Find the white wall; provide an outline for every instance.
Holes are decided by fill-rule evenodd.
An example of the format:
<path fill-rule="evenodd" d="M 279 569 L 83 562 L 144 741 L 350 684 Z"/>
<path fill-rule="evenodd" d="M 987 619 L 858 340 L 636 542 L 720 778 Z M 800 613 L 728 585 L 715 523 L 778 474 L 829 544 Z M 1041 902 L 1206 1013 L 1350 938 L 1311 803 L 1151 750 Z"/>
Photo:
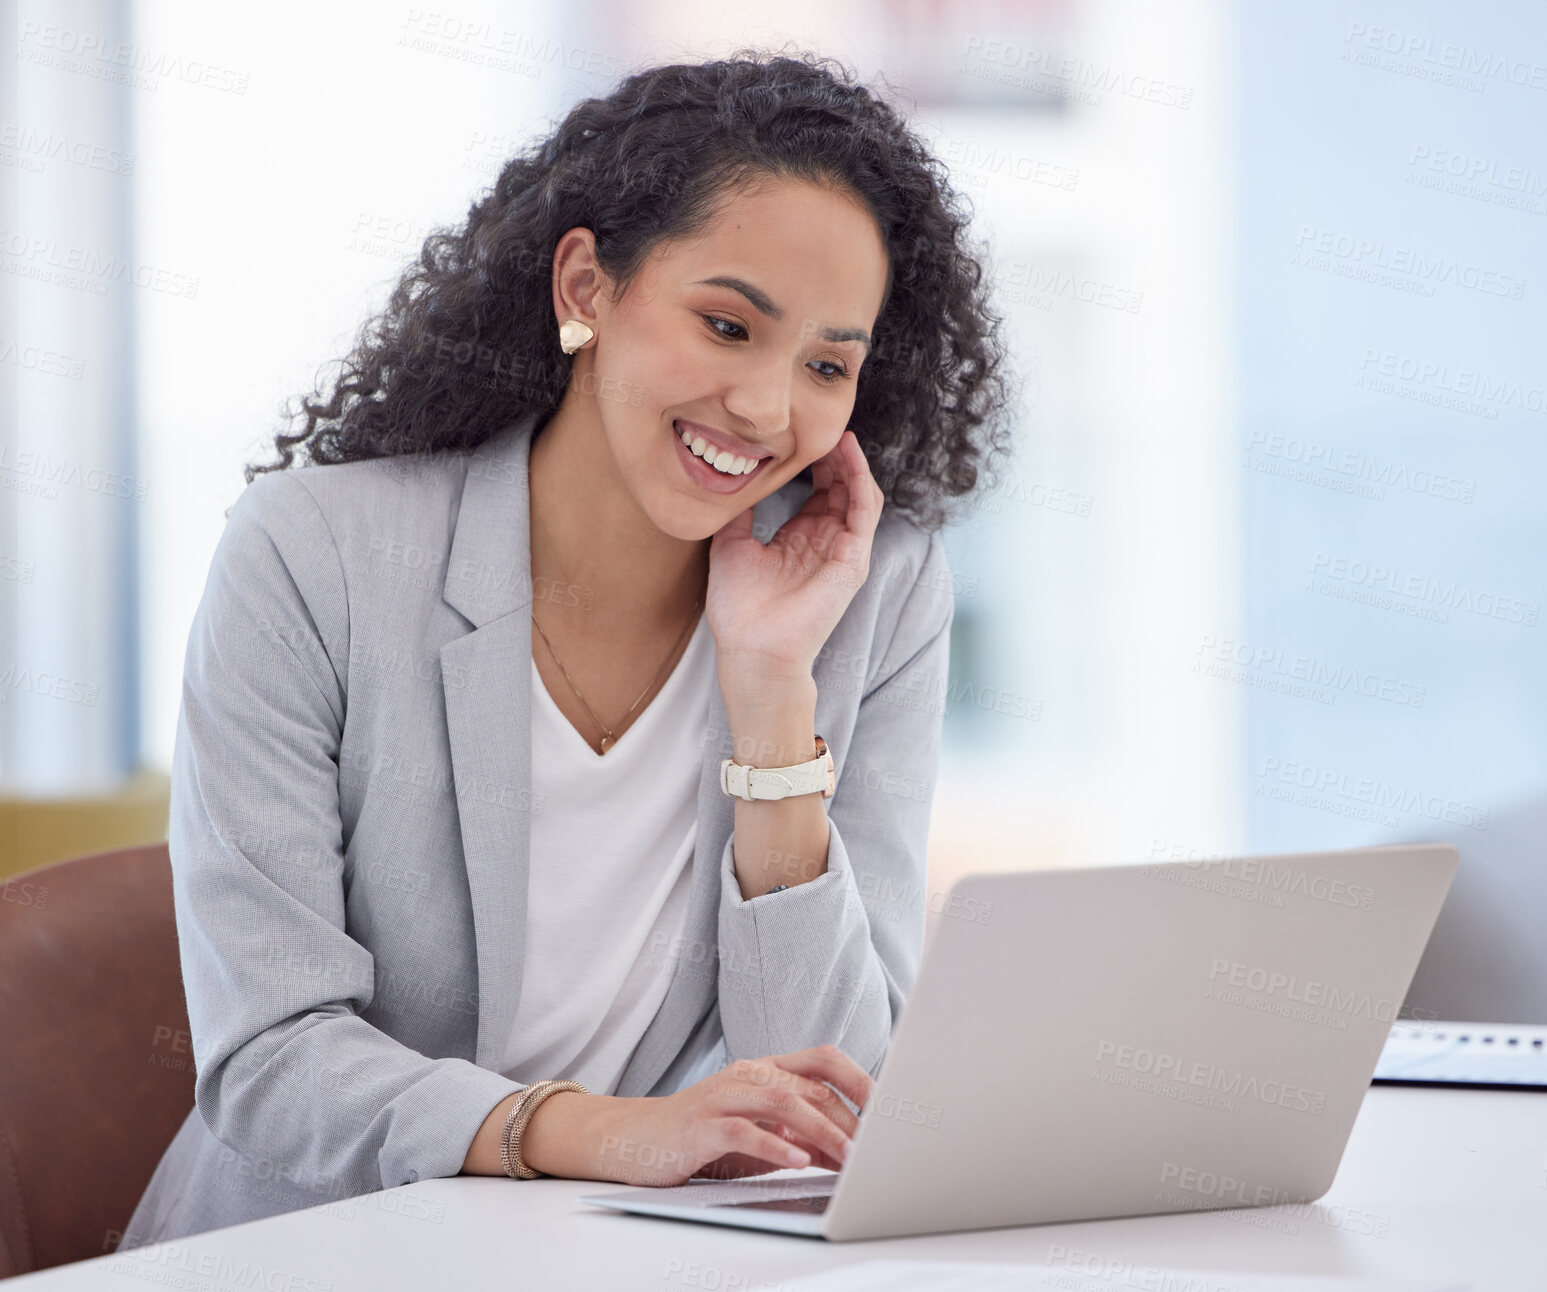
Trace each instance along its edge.
<path fill-rule="evenodd" d="M 100 73 L 102 60 L 91 52 L 123 44 L 128 32 L 118 5 L 86 2 L 71 7 L 69 26 L 61 26 L 53 6 L 28 1 L 0 12 L 0 268 L 0 782 L 7 793 L 45 796 L 116 788 L 135 753 L 138 661 L 124 626 L 133 620 L 136 524 L 155 504 L 135 460 L 133 315 L 155 284 L 136 259 L 129 218 L 133 157 L 126 117 L 133 90 Z"/>
<path fill-rule="evenodd" d="M 146 515 L 143 616 L 146 759 L 169 769 L 187 634 L 227 509 L 244 487 L 243 464 L 269 460 L 284 401 L 312 391 L 317 374 L 348 352 L 358 327 L 379 306 L 432 225 L 459 222 L 514 141 L 541 128 L 550 102 L 595 90 L 595 79 L 547 59 L 554 51 L 551 7 L 466 2 L 432 15 L 428 7 L 286 3 L 253 9 L 145 0 L 137 6 L 136 42 L 147 51 L 183 53 L 243 78 L 240 91 L 167 81 L 138 97 L 137 213 L 143 258 L 199 277 L 196 299 L 148 298 L 141 305 L 143 464 L 164 503 Z"/>

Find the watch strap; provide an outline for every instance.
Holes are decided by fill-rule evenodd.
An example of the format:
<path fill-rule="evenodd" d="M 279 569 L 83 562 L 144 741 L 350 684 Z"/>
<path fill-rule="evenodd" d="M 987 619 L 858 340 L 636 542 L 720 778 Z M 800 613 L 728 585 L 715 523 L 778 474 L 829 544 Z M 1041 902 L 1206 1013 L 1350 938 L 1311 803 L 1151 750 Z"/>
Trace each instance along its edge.
<path fill-rule="evenodd" d="M 746 800 L 773 800 L 818 792 L 825 798 L 832 796 L 835 786 L 833 762 L 823 737 L 816 735 L 817 757 L 805 763 L 775 768 L 759 768 L 736 763 L 731 757 L 721 761 L 721 788 L 726 794 Z"/>

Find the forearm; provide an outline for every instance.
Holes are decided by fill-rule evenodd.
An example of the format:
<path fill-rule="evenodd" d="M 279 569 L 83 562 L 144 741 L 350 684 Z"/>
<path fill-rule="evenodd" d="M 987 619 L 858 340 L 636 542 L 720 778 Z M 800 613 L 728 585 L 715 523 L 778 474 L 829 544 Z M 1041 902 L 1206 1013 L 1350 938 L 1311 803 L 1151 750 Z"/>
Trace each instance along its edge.
<path fill-rule="evenodd" d="M 563 1090 L 544 1098 L 528 1122 L 521 1139 L 521 1158 L 528 1167 L 550 1176 L 579 1179 L 604 1179 L 604 1147 L 622 1105 L 631 1101 L 625 1098 Z M 495 1106 L 473 1139 L 462 1168 L 462 1174 L 503 1176 L 501 1140 L 507 1115 L 521 1092 L 517 1091 Z"/>
<path fill-rule="evenodd" d="M 734 865 L 742 898 L 747 901 L 781 883 L 792 888 L 824 873 L 827 869 L 829 833 L 825 802 L 819 794 L 803 794 L 777 800 L 734 800 Z M 764 678 L 751 685 L 745 673 L 735 682 L 721 681 L 733 742 L 731 755 L 737 763 L 754 767 L 777 767 L 807 762 L 814 758 L 816 686 L 809 674 L 785 678 Z"/>
<path fill-rule="evenodd" d="M 736 894 L 731 840 L 721 856 L 722 893 L 718 918 L 719 943 L 718 992 L 721 1025 L 730 1061 L 832 1043 L 872 1073 L 889 1038 L 894 1004 L 890 965 L 897 962 L 899 939 L 911 942 L 915 930 L 898 919 L 869 920 L 846 847 L 843 822 L 830 817 L 827 869 L 815 879 L 772 897 L 744 900 Z M 921 876 L 902 881 L 900 875 L 892 890 L 903 896 L 922 893 Z M 921 936 L 924 910 L 916 908 Z"/>

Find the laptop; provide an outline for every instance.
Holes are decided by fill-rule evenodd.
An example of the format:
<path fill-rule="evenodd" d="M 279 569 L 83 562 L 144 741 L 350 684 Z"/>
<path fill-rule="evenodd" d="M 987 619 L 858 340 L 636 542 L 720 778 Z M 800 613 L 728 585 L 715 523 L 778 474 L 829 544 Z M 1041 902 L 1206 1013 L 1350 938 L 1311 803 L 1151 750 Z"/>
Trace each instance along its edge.
<path fill-rule="evenodd" d="M 1452 844 L 1402 844 L 1336 851 L 964 876 L 954 884 L 929 934 L 918 973 L 841 1172 L 787 1169 L 761 1177 L 595 1193 L 580 1200 L 619 1211 L 841 1241 L 1165 1213 L 1313 1202 L 1329 1189 L 1374 1070 L 1459 863 Z"/>

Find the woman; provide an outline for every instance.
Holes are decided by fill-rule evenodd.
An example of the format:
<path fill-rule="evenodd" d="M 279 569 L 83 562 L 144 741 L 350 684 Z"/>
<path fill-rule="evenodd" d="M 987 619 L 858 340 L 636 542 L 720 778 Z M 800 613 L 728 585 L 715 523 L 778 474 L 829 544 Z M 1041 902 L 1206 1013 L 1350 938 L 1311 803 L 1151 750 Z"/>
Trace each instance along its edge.
<path fill-rule="evenodd" d="M 510 161 L 459 232 L 433 234 L 326 399 L 304 400 L 305 429 L 276 439 L 280 462 L 252 469 L 222 536 L 190 635 L 174 760 L 170 843 L 198 1102 L 166 1153 L 121 1243 L 127 1248 L 441 1175 L 533 1173 L 659 1185 L 809 1164 L 839 1169 L 922 954 L 926 847 L 953 608 L 939 527 L 1002 443 L 1003 351 L 943 172 L 885 103 L 816 59 L 742 54 L 720 62 L 649 69 L 573 109 L 551 138 Z"/>

